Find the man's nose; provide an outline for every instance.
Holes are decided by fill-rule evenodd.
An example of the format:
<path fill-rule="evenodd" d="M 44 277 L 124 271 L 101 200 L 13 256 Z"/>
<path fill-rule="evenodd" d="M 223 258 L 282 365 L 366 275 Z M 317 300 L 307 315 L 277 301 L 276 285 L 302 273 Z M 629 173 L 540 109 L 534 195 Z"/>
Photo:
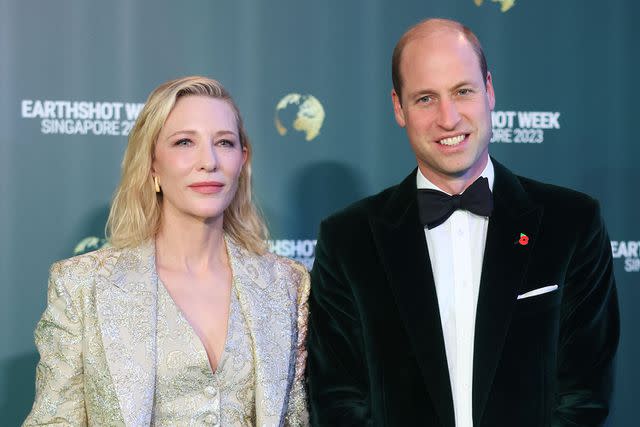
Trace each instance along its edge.
<path fill-rule="evenodd" d="M 438 121 L 438 125 L 446 129 L 454 129 L 460 121 L 461 118 L 456 104 L 453 100 L 443 99 L 440 103 L 439 108 Z"/>

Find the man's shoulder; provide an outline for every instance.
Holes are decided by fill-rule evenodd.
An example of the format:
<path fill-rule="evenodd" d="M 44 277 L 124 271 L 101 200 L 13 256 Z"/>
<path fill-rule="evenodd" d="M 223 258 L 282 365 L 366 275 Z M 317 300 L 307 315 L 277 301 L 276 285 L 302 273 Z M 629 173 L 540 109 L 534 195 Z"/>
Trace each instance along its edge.
<path fill-rule="evenodd" d="M 566 231 L 573 230 L 583 230 L 592 226 L 603 227 L 602 216 L 599 203 L 596 199 L 585 193 L 573 189 L 520 176 L 516 176 L 532 205 L 537 207 L 543 211 L 543 221 L 546 227 L 552 225 Z"/>
<path fill-rule="evenodd" d="M 586 208 L 597 209 L 598 205 L 597 200 L 585 193 L 566 187 L 541 181 L 513 173 L 512 171 L 494 159 L 492 159 L 494 164 L 496 184 L 500 182 L 498 191 L 494 195 L 506 201 L 522 201 L 523 194 L 527 201 L 545 209 L 556 210 L 578 210 Z"/>
<path fill-rule="evenodd" d="M 552 184 L 521 176 L 517 176 L 517 178 L 528 195 L 534 203 L 547 207 L 570 207 L 573 209 L 578 209 L 588 207 L 595 207 L 598 203 L 596 199 L 585 193 L 563 186 Z"/>
<path fill-rule="evenodd" d="M 328 244 L 345 249 L 357 247 L 365 242 L 370 242 L 372 238 L 372 224 L 377 221 L 388 217 L 390 211 L 396 210 L 407 204 L 408 196 L 408 184 L 406 180 L 401 183 L 387 188 L 375 194 L 359 200 L 334 213 L 323 220 L 320 225 L 319 240 L 319 245 Z"/>
<path fill-rule="evenodd" d="M 398 184 L 382 190 L 376 194 L 368 196 L 352 203 L 349 205 L 335 212 L 326 218 L 323 223 L 335 224 L 337 225 L 341 224 L 348 225 L 356 223 L 367 222 L 370 217 L 382 211 L 389 200 L 398 188 Z"/>

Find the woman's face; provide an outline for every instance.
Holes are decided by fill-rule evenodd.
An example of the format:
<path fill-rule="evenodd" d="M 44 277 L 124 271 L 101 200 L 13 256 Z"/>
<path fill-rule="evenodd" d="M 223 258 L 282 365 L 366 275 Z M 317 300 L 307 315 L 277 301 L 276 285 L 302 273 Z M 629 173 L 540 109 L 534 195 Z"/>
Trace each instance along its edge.
<path fill-rule="evenodd" d="M 162 208 L 164 216 L 188 216 L 204 220 L 222 218 L 224 211 L 234 198 L 238 185 L 238 179 L 243 165 L 246 160 L 246 150 L 241 147 L 236 118 L 230 105 L 225 101 L 205 96 L 185 96 L 178 99 L 161 130 L 155 145 L 155 157 L 152 164 L 152 172 L 158 179 L 163 195 Z"/>

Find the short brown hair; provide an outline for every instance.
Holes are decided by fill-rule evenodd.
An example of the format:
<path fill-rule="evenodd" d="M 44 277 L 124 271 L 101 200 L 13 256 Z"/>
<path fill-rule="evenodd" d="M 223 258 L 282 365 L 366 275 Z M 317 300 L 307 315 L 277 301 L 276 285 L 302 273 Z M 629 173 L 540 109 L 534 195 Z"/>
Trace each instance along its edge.
<path fill-rule="evenodd" d="M 397 43 L 393 51 L 392 60 L 392 79 L 393 87 L 398 96 L 401 101 L 402 77 L 400 71 L 400 65 L 402 53 L 407 43 L 419 34 L 428 29 L 427 27 L 438 26 L 447 27 L 462 33 L 478 57 L 481 71 L 484 83 L 487 80 L 488 70 L 486 58 L 479 40 L 475 34 L 470 29 L 459 22 L 447 19 L 435 18 L 430 18 L 424 20 L 413 26 L 405 32 Z"/>

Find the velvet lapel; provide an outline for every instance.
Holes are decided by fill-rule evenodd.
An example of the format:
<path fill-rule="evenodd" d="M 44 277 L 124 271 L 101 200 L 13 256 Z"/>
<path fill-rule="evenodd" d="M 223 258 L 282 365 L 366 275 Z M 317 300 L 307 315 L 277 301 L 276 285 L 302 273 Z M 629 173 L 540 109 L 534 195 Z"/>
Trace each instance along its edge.
<path fill-rule="evenodd" d="M 242 312 L 248 324 L 252 339 L 255 368 L 255 377 L 256 426 L 282 426 L 292 371 L 291 357 L 295 338 L 291 332 L 295 330 L 296 314 L 296 307 L 286 285 L 278 282 L 284 276 L 278 274 L 277 265 L 272 258 L 252 254 L 233 243 L 230 239 L 226 238 L 227 249 L 233 273 L 234 287 L 238 297 Z"/>
<path fill-rule="evenodd" d="M 135 248 L 122 250 L 118 256 L 110 258 L 98 271 L 96 285 L 96 305 L 106 360 L 125 424 L 129 426 L 149 425 L 151 421 L 155 384 L 157 289 L 157 275 L 155 265 L 155 247 L 152 241 Z"/>
<path fill-rule="evenodd" d="M 494 211 L 490 217 L 485 248 L 476 316 L 473 377 L 473 417 L 474 425 L 482 425 L 481 420 L 497 367 L 500 360 L 505 340 L 517 299 L 517 293 L 524 278 L 538 231 L 542 214 L 542 208 L 535 205 L 528 197 L 516 176 L 493 159 L 495 174 L 493 191 L 494 199 Z M 520 233 L 525 233 L 530 239 L 527 245 L 518 244 Z"/>
<path fill-rule="evenodd" d="M 413 348 L 417 362 L 421 369 L 427 389 L 443 426 L 454 427 L 454 415 L 449 375 L 436 291 L 423 228 L 419 221 L 417 204 L 416 171 L 414 170 L 395 190 L 378 217 L 371 217 L 371 228 L 377 248 L 381 260 Z"/>

